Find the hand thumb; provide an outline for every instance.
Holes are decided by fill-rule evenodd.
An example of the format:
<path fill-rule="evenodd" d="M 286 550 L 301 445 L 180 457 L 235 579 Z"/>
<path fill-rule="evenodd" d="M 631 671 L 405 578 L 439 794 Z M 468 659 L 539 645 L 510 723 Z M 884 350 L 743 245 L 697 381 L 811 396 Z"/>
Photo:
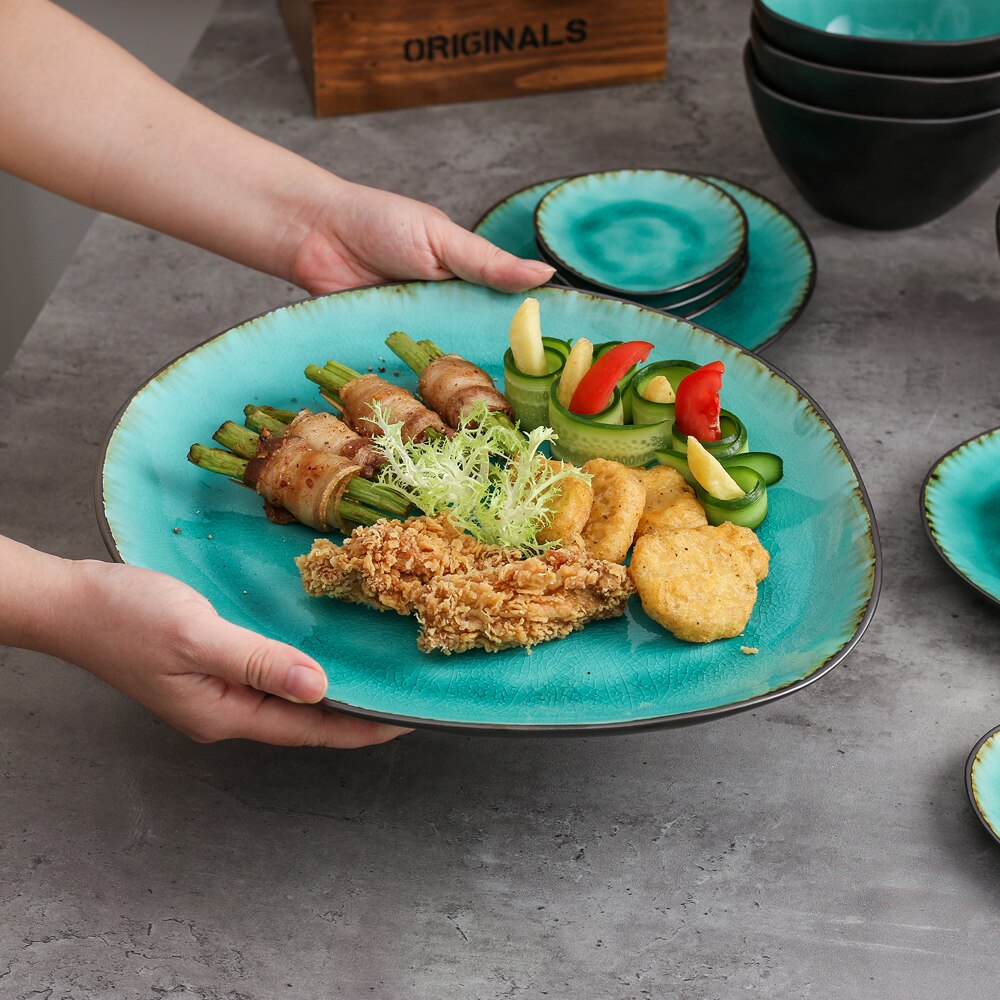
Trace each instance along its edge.
<path fill-rule="evenodd" d="M 328 682 L 326 674 L 320 665 L 293 647 L 277 641 L 268 639 L 251 631 L 225 622 L 226 635 L 220 636 L 218 646 L 220 654 L 213 664 L 206 664 L 206 670 L 231 682 L 243 685 L 299 703 L 314 703 L 320 701 L 326 693 Z"/>
<path fill-rule="evenodd" d="M 440 243 L 439 260 L 444 267 L 457 277 L 503 291 L 511 292 L 527 290 L 548 281 L 554 275 L 554 268 L 540 261 L 519 258 L 497 247 L 485 239 L 451 222 Z"/>

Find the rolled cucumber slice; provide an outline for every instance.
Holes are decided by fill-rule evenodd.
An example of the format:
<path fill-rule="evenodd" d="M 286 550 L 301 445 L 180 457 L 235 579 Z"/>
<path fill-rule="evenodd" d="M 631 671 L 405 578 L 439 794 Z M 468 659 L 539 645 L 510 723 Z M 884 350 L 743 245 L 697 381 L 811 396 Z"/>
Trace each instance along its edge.
<path fill-rule="evenodd" d="M 661 420 L 667 420 L 672 424 L 674 420 L 674 403 L 653 403 L 642 396 L 642 390 L 652 378 L 661 375 L 667 378 L 675 392 L 680 381 L 688 374 L 696 370 L 699 366 L 688 360 L 668 360 L 654 363 L 638 371 L 631 380 L 626 391 L 626 399 L 630 402 L 633 421 L 640 423 L 649 423 Z"/>
<path fill-rule="evenodd" d="M 761 452 L 745 452 L 720 459 L 720 464 L 728 471 L 734 466 L 742 466 L 752 469 L 759 474 L 769 488 L 779 482 L 783 476 L 783 460 L 777 454 Z M 694 479 L 688 466 L 686 454 L 675 450 L 661 450 L 656 453 L 656 462 L 672 467 L 682 474 L 689 485 L 694 485 Z"/>
<path fill-rule="evenodd" d="M 697 482 L 693 484 L 696 496 L 704 508 L 708 520 L 711 525 L 718 525 L 726 521 L 753 529 L 758 527 L 764 520 L 767 514 L 767 492 L 764 480 L 755 470 L 744 466 L 732 465 L 725 468 L 729 474 L 745 492 L 744 496 L 730 500 L 724 500 L 713 496 L 705 491 Z"/>
<path fill-rule="evenodd" d="M 719 441 L 701 442 L 714 457 L 720 460 L 749 451 L 746 427 L 740 419 L 730 411 L 722 410 L 720 416 L 720 428 L 722 436 Z M 670 438 L 672 442 L 672 450 L 687 454 L 687 437 L 680 434 L 674 421 L 671 426 Z"/>
<path fill-rule="evenodd" d="M 602 413 L 591 416 L 581 416 L 572 413 L 557 400 L 558 380 L 550 386 L 548 423 L 559 436 L 552 446 L 553 457 L 581 465 L 593 458 L 602 457 L 633 467 L 646 466 L 654 460 L 657 451 L 663 449 L 667 441 L 669 426 L 666 422 L 638 425 L 624 423 L 624 411 L 620 390 L 614 389 L 611 405 Z"/>
<path fill-rule="evenodd" d="M 570 349 L 566 342 L 555 338 L 543 337 L 543 347 L 548 367 L 547 374 L 537 376 L 527 375 L 520 371 L 514 363 L 512 351 L 508 348 L 504 355 L 504 394 L 513 408 L 522 429 L 526 431 L 548 424 L 548 389 L 561 373 Z"/>

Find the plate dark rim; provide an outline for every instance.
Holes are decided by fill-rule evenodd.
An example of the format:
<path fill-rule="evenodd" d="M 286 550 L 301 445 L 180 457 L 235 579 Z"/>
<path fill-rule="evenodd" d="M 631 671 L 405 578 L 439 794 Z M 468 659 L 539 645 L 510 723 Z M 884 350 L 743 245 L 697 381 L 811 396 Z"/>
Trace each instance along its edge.
<path fill-rule="evenodd" d="M 690 325 L 751 356 L 792 387 L 830 429 L 843 455 L 851 467 L 858 484 L 855 490 L 865 510 L 872 547 L 871 590 L 853 633 L 839 649 L 807 676 L 782 687 L 741 701 L 685 713 L 608 723 L 584 723 L 567 725 L 483 723 L 428 719 L 366 709 L 326 697 L 320 704 L 348 715 L 398 726 L 469 734 L 572 736 L 624 733 L 647 729 L 670 728 L 694 724 L 752 709 L 805 688 L 832 670 L 852 651 L 867 629 L 875 613 L 881 591 L 882 575 L 881 545 L 873 508 L 859 470 L 841 435 L 822 409 L 797 383 L 767 361 L 723 336 L 696 324 Z M 224 329 L 182 352 L 151 375 L 131 393 L 116 413 L 103 439 L 95 472 L 93 497 L 97 519 L 102 538 L 113 560 L 124 564 L 106 514 L 104 496 L 104 471 L 110 442 L 125 412 L 139 393 L 184 358 L 231 331 L 291 305 L 379 288 L 407 285 L 436 285 L 435 281 L 411 281 L 369 285 L 311 297 L 267 310 Z M 551 290 L 561 294 L 581 295 L 620 302 L 641 309 L 647 308 L 612 296 L 551 286 Z M 657 310 L 647 310 L 659 316 L 665 315 Z"/>
<path fill-rule="evenodd" d="M 742 189 L 770 206 L 790 223 L 797 233 L 807 252 L 809 267 L 808 280 L 798 303 L 790 316 L 776 332 L 753 348 L 741 347 L 741 349 L 756 354 L 770 346 L 790 330 L 803 314 L 815 290 L 818 270 L 815 251 L 811 241 L 801 224 L 779 204 L 755 189 L 743 183 L 721 175 L 698 174 L 712 184 L 713 178 Z M 523 186 L 498 200 L 481 215 L 472 228 L 473 233 L 495 212 L 515 197 L 535 187 L 565 179 L 565 177 L 554 177 Z M 718 336 L 728 339 L 724 335 L 712 330 Z M 1000 227 L 1000 210 L 998 210 L 998 227 Z M 1000 245 L 1000 228 L 998 228 L 998 245 Z"/>
<path fill-rule="evenodd" d="M 665 168 L 622 167 L 596 171 L 592 171 L 566 176 L 558 186 L 587 177 L 626 172 L 637 173 L 662 173 L 683 176 L 699 180 L 717 191 L 737 209 L 741 227 L 741 235 L 736 248 L 727 258 L 713 269 L 698 277 L 666 289 L 637 292 L 616 287 L 583 274 L 569 264 L 548 244 L 538 225 L 538 215 L 543 203 L 557 188 L 550 190 L 540 199 L 533 212 L 533 226 L 536 240 L 540 249 L 550 258 L 549 262 L 611 296 L 634 302 L 633 296 L 661 296 L 684 291 L 698 285 L 719 283 L 739 266 L 740 256 L 746 254 L 749 237 L 749 224 L 743 208 L 730 194 L 708 180 L 701 174 Z"/>
<path fill-rule="evenodd" d="M 928 471 L 923 480 L 920 491 L 920 508 L 922 521 L 928 538 L 932 546 L 947 566 L 969 586 L 994 603 L 1000 605 L 1000 595 L 991 593 L 968 577 L 949 557 L 931 525 L 928 510 L 927 492 L 929 484 L 938 476 L 938 471 L 943 463 L 953 455 L 980 439 L 1000 432 L 1000 426 L 977 434 L 958 444 L 938 458 Z"/>
<path fill-rule="evenodd" d="M 996 842 L 1000 844 L 1000 831 L 992 826 L 981 809 L 975 795 L 972 782 L 972 775 L 975 763 L 982 748 L 988 740 L 1000 733 L 1000 724 L 982 737 L 973 748 L 968 757 L 965 770 L 966 788 L 969 799 L 974 811 L 988 832 Z"/>

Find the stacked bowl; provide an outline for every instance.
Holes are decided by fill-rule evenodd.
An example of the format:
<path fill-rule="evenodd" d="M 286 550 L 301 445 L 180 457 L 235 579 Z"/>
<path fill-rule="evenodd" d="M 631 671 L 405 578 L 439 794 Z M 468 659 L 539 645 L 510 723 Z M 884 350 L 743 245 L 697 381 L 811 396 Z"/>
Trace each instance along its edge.
<path fill-rule="evenodd" d="M 875 229 L 896 229 L 922 224 L 949 210 L 982 184 L 1000 164 L 1000 0 L 753 0 L 752 35 L 744 53 L 745 72 L 758 119 L 774 154 L 806 199 L 821 213 L 844 223 Z"/>
<path fill-rule="evenodd" d="M 555 267 L 560 281 L 572 287 L 614 295 L 687 318 L 704 313 L 736 288 L 745 274 L 749 262 L 747 218 L 740 204 L 720 187 L 696 175 L 656 169 L 629 169 L 579 175 L 559 183 L 541 198 L 534 211 L 534 230 L 540 256 Z"/>

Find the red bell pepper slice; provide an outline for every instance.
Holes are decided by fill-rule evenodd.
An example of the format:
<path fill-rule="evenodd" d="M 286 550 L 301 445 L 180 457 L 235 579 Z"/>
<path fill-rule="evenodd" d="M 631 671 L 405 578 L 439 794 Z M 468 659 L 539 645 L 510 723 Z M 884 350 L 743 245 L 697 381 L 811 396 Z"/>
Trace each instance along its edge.
<path fill-rule="evenodd" d="M 721 438 L 720 417 L 721 406 L 719 393 L 722 385 L 722 375 L 726 368 L 721 361 L 714 361 L 685 376 L 677 386 L 675 404 L 675 422 L 682 437 L 693 436 L 700 441 L 717 441 Z"/>
<path fill-rule="evenodd" d="M 602 412 L 610 404 L 615 386 L 634 364 L 646 360 L 654 345 L 640 340 L 620 344 L 609 349 L 594 362 L 577 387 L 571 399 L 569 407 L 570 412 L 581 415 L 593 415 Z"/>

